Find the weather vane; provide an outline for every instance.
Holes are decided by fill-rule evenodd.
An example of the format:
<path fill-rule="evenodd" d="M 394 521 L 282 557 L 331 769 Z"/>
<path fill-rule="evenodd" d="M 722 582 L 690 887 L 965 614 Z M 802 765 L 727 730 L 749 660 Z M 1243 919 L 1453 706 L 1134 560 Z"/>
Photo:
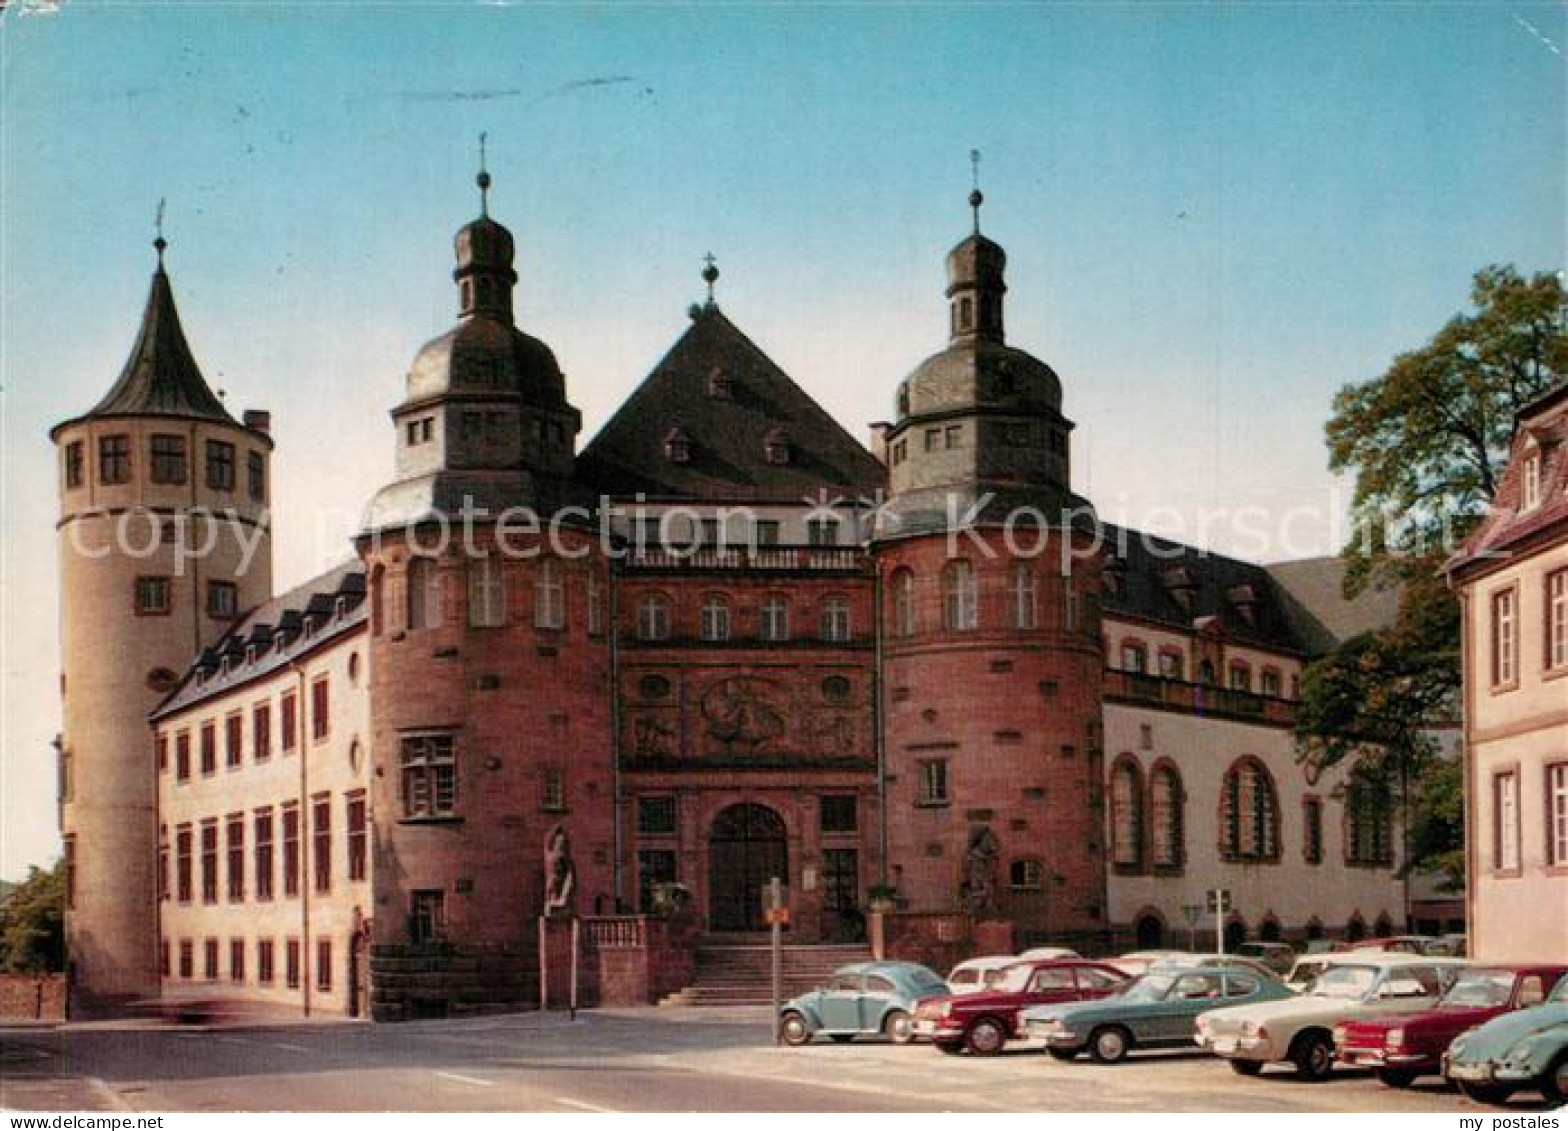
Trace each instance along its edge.
<path fill-rule="evenodd" d="M 972 190 L 968 200 L 973 213 L 975 234 L 979 234 L 980 230 L 979 211 L 984 198 L 979 186 L 979 167 L 982 153 L 977 149 L 971 149 L 970 156 L 972 175 Z"/>
<path fill-rule="evenodd" d="M 479 136 L 480 150 L 480 167 L 476 182 L 481 191 L 481 216 L 488 216 L 488 193 L 491 183 L 491 178 L 487 170 L 486 146 L 487 132 L 481 132 Z"/>
<path fill-rule="evenodd" d="M 162 265 L 164 251 L 167 245 L 163 232 L 163 223 L 165 208 L 165 198 L 160 198 L 156 211 L 155 222 L 155 234 L 154 247 L 157 252 L 160 266 Z"/>
<path fill-rule="evenodd" d="M 719 270 L 716 265 L 716 258 L 710 250 L 704 257 L 705 266 L 702 275 L 707 287 L 707 302 L 710 306 L 714 305 L 714 286 L 720 274 Z"/>

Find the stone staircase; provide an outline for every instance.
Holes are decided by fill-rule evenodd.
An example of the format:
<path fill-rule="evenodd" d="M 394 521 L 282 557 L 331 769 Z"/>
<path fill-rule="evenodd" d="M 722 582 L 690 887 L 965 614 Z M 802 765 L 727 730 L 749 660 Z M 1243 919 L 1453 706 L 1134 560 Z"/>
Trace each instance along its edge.
<path fill-rule="evenodd" d="M 771 951 L 765 937 L 708 935 L 703 938 L 696 951 L 694 983 L 660 1001 L 660 1006 L 765 1005 L 771 1003 Z M 782 951 L 782 989 L 784 1001 L 825 984 L 833 972 L 844 965 L 871 960 L 871 950 L 864 944 L 785 944 Z"/>

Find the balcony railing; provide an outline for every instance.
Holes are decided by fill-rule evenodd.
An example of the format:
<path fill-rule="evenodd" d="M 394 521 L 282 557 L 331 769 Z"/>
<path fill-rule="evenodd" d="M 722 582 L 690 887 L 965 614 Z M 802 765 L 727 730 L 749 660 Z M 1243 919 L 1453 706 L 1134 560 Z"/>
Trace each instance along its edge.
<path fill-rule="evenodd" d="M 1107 698 L 1159 707 L 1198 715 L 1224 717 L 1284 726 L 1294 726 L 1300 706 L 1294 701 L 1210 684 L 1185 682 L 1143 673 L 1106 669 L 1105 674 L 1105 693 Z"/>
<path fill-rule="evenodd" d="M 839 547 L 778 545 L 753 547 L 744 546 L 666 547 L 632 547 L 624 560 L 627 569 L 671 571 L 750 571 L 855 572 L 866 568 L 866 557 L 858 547 Z"/>
<path fill-rule="evenodd" d="M 581 919 L 585 933 L 584 944 L 593 949 L 644 949 L 648 943 L 648 921 L 646 916 L 634 915 L 630 916 L 588 916 Z"/>

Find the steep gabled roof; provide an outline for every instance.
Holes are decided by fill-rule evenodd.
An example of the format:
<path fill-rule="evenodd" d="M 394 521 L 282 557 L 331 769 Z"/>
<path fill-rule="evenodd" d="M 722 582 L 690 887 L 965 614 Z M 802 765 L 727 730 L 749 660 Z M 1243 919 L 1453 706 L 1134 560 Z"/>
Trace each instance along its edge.
<path fill-rule="evenodd" d="M 691 326 L 578 457 L 578 479 L 601 494 L 625 497 L 642 491 L 652 498 L 777 501 L 799 503 L 825 489 L 830 496 L 870 496 L 886 479 L 882 465 L 712 304 L 695 310 Z M 683 459 L 670 458 L 671 444 L 684 448 Z M 776 451 L 770 459 L 769 439 Z"/>
<path fill-rule="evenodd" d="M 1314 644 L 1310 651 L 1325 652 L 1354 637 L 1393 626 L 1397 619 L 1400 597 L 1399 589 L 1369 586 L 1354 598 L 1347 598 L 1342 588 L 1347 565 L 1342 557 L 1328 556 L 1272 563 L 1265 567 L 1286 596 L 1286 613 L 1296 625 L 1298 634 Z"/>

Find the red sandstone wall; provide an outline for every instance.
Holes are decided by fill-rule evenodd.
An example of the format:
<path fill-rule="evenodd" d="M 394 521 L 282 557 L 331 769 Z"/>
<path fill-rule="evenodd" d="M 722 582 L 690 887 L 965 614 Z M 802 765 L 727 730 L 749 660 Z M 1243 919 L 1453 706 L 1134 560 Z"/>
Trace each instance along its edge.
<path fill-rule="evenodd" d="M 30 975 L 0 974 L 0 1020 L 9 1021 L 36 1020 L 64 1020 L 66 1015 L 66 981 L 61 975 L 34 976 Z"/>

